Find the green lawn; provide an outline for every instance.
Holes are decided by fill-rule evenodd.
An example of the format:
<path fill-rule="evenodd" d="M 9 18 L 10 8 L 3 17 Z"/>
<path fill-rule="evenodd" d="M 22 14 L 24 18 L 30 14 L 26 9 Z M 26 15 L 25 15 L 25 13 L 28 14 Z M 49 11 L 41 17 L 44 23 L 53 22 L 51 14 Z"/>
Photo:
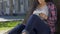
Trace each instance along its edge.
<path fill-rule="evenodd" d="M 8 29 L 10 30 L 15 27 L 2 27 L 1 26 L 0 31 L 4 30 L 8 30 Z"/>
<path fill-rule="evenodd" d="M 11 29 L 21 23 L 21 21 L 8 21 L 6 22 L 0 22 L 0 32 L 2 30 Z"/>

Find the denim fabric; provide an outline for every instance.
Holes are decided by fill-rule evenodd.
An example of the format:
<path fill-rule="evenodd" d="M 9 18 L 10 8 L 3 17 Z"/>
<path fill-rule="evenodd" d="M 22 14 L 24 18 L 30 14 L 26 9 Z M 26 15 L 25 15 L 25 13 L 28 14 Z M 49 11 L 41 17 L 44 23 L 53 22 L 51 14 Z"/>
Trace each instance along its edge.
<path fill-rule="evenodd" d="M 33 14 L 33 15 L 30 16 L 28 20 L 26 25 L 20 24 L 22 25 L 19 25 L 10 31 L 8 34 L 21 34 L 21 33 L 24 28 L 27 32 L 28 31 L 29 34 L 50 34 L 50 29 L 47 24 L 45 24 L 43 20 L 41 20 L 38 16 Z"/>
<path fill-rule="evenodd" d="M 45 22 L 38 17 L 38 16 L 33 14 L 33 15 L 30 16 L 28 20 L 26 25 L 25 30 L 28 31 L 29 34 L 33 34 L 32 31 L 34 28 L 36 31 L 36 33 L 34 34 L 50 34 L 50 29 L 48 25 L 44 23 Z"/>
<path fill-rule="evenodd" d="M 20 34 L 25 27 L 26 26 L 22 24 L 20 25 L 19 25 L 12 29 L 8 34 Z"/>

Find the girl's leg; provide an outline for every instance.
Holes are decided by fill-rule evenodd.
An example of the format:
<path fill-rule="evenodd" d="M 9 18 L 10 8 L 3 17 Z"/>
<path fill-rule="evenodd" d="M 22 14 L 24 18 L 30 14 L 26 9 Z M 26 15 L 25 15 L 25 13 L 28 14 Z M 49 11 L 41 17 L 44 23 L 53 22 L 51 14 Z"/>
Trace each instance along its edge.
<path fill-rule="evenodd" d="M 36 34 L 37 31 L 37 34 L 50 34 L 50 29 L 47 24 L 44 24 L 46 23 L 42 20 L 36 15 L 31 15 L 27 22 L 27 24 L 25 28 L 25 29 L 27 32 L 27 33 L 31 34 L 29 33 L 33 34 L 32 31 L 35 27 L 36 30 L 34 34 Z M 33 30 L 33 32 L 34 32 L 34 31 Z"/>
<path fill-rule="evenodd" d="M 35 26 L 34 26 L 37 30 L 37 34 L 50 34 L 50 29 L 47 23 L 48 22 L 43 21 L 45 20 L 39 19 L 41 18 L 35 15 L 35 21 L 34 19 L 35 23 Z"/>
<path fill-rule="evenodd" d="M 10 31 L 8 34 L 20 34 L 25 27 L 26 26 L 22 24 L 20 25 L 19 25 Z"/>

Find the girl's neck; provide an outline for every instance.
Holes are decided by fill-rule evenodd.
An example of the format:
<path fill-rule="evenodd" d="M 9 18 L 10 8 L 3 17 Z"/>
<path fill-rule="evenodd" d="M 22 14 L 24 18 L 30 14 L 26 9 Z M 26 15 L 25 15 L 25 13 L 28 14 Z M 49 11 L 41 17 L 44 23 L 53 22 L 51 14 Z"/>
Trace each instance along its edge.
<path fill-rule="evenodd" d="M 45 6 L 46 4 L 46 2 L 44 2 L 40 4 L 39 3 L 38 8 L 41 8 Z"/>

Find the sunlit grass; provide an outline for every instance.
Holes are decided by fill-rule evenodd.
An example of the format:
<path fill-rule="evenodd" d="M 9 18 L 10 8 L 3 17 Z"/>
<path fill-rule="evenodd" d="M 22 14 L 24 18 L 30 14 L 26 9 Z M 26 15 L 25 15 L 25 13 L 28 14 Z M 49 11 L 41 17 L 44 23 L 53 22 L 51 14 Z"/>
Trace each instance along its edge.
<path fill-rule="evenodd" d="M 22 22 L 20 21 L 8 21 L 6 22 L 0 22 L 0 31 L 3 30 L 11 29 L 15 27 L 16 26 Z"/>
<path fill-rule="evenodd" d="M 5 30 L 11 29 L 15 27 L 2 27 L 1 26 L 0 31 Z"/>

